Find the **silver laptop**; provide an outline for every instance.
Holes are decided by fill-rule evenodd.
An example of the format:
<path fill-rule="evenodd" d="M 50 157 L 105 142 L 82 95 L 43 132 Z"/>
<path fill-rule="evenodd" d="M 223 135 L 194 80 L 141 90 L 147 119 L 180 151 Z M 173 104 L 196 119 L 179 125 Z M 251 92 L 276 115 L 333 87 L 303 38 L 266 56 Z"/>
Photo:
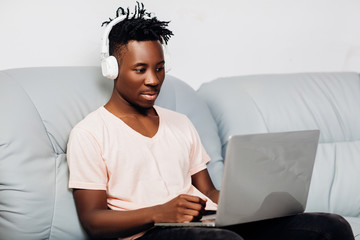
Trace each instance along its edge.
<path fill-rule="evenodd" d="M 318 143 L 320 130 L 307 130 L 302 131 L 271 133 L 243 135 L 238 135 L 230 137 L 226 152 L 224 170 L 221 189 L 216 214 L 204 216 L 199 222 L 181 223 L 156 223 L 155 226 L 188 226 L 217 227 L 225 226 L 293 215 L 304 212 L 306 205 L 309 189 Z"/>

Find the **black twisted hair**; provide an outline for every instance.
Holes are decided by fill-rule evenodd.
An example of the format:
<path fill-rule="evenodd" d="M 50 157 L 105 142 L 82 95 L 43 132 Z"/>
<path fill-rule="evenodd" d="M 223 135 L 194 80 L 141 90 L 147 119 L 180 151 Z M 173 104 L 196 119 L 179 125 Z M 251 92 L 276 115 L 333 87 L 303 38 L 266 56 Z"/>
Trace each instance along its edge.
<path fill-rule="evenodd" d="M 116 24 L 112 29 L 109 34 L 109 54 L 111 55 L 132 40 L 141 41 L 154 41 L 158 40 L 162 44 L 167 44 L 168 41 L 173 34 L 167 27 L 170 22 L 163 21 L 159 21 L 156 17 L 152 17 L 150 12 L 149 14 L 144 7 L 144 4 L 137 2 L 134 13 L 130 13 L 129 8 L 125 9 L 121 7 L 118 8 L 116 12 L 116 17 L 119 17 L 120 14 L 126 16 L 123 21 Z M 113 19 L 109 18 L 109 21 L 102 22 L 102 26 L 109 24 Z"/>

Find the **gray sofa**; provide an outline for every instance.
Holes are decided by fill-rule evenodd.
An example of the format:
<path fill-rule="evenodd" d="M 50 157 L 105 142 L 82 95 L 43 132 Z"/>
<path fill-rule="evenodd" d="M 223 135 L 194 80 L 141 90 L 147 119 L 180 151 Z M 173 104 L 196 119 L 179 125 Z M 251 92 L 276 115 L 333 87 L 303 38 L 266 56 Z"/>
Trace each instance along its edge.
<path fill-rule="evenodd" d="M 360 107 L 360 79 L 357 73 L 301 73 L 269 75 L 243 76 L 218 79 L 204 84 L 196 91 L 182 81 L 171 76 L 167 76 L 161 93 L 157 101 L 158 105 L 184 113 L 191 119 L 198 131 L 205 147 L 212 159 L 208 166 L 210 174 L 217 188 L 221 188 L 221 177 L 223 165 L 223 153 L 229 136 L 236 134 L 285 131 L 307 129 L 321 129 L 321 135 L 308 202 L 307 211 L 337 212 L 347 218 L 352 226 L 356 239 L 360 239 Z M 86 235 L 82 230 L 78 221 L 71 191 L 67 187 L 68 170 L 66 160 L 66 146 L 69 133 L 73 126 L 90 112 L 103 105 L 111 94 L 112 82 L 102 77 L 98 67 L 47 67 L 43 68 L 13 69 L 0 71 L 0 239 L 85 239 Z"/>

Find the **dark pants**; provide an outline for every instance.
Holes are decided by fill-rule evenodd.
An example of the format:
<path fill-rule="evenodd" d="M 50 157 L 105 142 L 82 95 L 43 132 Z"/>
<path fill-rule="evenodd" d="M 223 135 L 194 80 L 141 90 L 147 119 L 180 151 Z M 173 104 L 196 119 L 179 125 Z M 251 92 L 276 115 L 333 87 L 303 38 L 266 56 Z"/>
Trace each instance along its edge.
<path fill-rule="evenodd" d="M 165 240 L 199 240 L 212 239 L 210 240 L 224 239 L 228 240 L 235 239 L 239 240 L 243 239 L 248 240 L 272 240 L 270 239 L 282 240 L 355 240 L 350 226 L 346 220 L 339 215 L 323 213 L 306 213 L 293 216 L 261 221 L 250 223 L 235 225 L 230 227 L 222 228 L 184 227 L 157 227 L 151 230 L 139 239 L 144 240 L 150 239 Z"/>

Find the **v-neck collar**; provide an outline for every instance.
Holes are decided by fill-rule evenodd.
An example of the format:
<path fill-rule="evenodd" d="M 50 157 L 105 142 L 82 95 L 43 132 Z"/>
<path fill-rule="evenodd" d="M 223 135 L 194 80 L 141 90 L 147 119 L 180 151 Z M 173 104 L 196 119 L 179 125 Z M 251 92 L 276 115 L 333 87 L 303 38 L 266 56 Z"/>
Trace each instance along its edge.
<path fill-rule="evenodd" d="M 126 127 L 127 130 L 131 133 L 145 139 L 151 140 L 155 140 L 159 134 L 160 131 L 162 127 L 162 120 L 161 115 L 157 106 L 154 105 L 153 107 L 156 112 L 158 116 L 159 120 L 158 128 L 155 134 L 151 137 L 146 136 L 135 130 L 127 124 L 121 119 L 112 113 L 103 106 L 101 108 L 105 113 L 107 115 L 112 119 L 115 121 L 119 122 Z"/>

